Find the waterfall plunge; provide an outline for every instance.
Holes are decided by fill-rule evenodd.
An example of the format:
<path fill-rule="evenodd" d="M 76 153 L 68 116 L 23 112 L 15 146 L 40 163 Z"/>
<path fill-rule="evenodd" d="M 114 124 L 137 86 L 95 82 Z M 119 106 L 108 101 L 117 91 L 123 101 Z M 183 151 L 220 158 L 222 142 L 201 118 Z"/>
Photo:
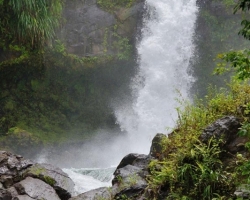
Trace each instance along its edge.
<path fill-rule="evenodd" d="M 193 81 L 193 77 L 188 74 L 188 69 L 194 50 L 193 37 L 197 12 L 196 0 L 147 0 L 146 5 L 148 12 L 144 15 L 149 17 L 144 19 L 144 26 L 142 32 L 142 38 L 138 45 L 139 65 L 139 69 L 138 73 L 133 79 L 131 85 L 133 92 L 133 101 L 132 105 L 124 105 L 116 109 L 116 116 L 122 130 L 126 131 L 130 138 L 128 147 L 126 148 L 127 152 L 148 153 L 151 141 L 154 135 L 159 132 L 166 133 L 166 127 L 173 127 L 178 115 L 174 109 L 179 105 L 176 101 L 179 92 L 183 98 L 187 99 L 190 86 Z"/>
<path fill-rule="evenodd" d="M 128 101 L 127 103 L 115 109 L 117 121 L 120 125 L 121 129 L 128 133 L 118 138 L 111 138 L 107 141 L 102 138 L 98 138 L 80 148 L 78 147 L 71 149 L 64 157 L 68 163 L 73 155 L 77 155 L 77 160 L 74 161 L 75 165 L 83 166 L 86 165 L 95 165 L 101 167 L 109 165 L 117 165 L 123 156 L 129 153 L 148 153 L 152 138 L 158 132 L 166 133 L 166 127 L 174 127 L 174 123 L 177 118 L 175 109 L 178 105 L 175 99 L 178 97 L 177 89 L 180 92 L 183 98 L 188 98 L 188 92 L 193 79 L 187 72 L 194 51 L 194 47 L 192 39 L 194 32 L 197 11 L 196 0 L 147 0 L 146 6 L 149 10 L 145 15 L 144 24 L 142 32 L 142 39 L 138 43 L 139 67 L 137 75 L 131 80 L 131 86 L 133 93 L 133 102 Z M 112 168 L 105 169 L 83 169 L 64 169 L 74 181 L 76 185 L 76 192 L 79 193 L 102 186 L 110 185 L 110 181 L 106 182 L 101 180 L 97 180 L 96 173 L 99 177 L 99 173 L 109 174 Z M 49 161 L 54 164 L 58 163 L 58 156 L 48 159 L 49 152 L 46 151 L 45 155 L 38 156 L 38 161 Z M 79 159 L 79 155 L 82 155 L 82 159 Z M 127 140 L 127 134 L 130 138 Z"/>

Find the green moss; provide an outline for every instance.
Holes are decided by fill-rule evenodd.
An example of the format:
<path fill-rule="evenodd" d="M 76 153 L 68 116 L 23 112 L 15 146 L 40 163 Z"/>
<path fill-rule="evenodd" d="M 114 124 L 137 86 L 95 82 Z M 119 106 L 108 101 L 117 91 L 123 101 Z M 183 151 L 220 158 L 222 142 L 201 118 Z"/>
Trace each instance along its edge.
<path fill-rule="evenodd" d="M 46 171 L 46 169 L 42 167 L 37 167 L 39 166 L 36 165 L 32 166 L 32 167 L 28 169 L 28 173 L 31 173 L 37 176 L 38 178 L 42 173 L 43 175 Z"/>
<path fill-rule="evenodd" d="M 136 1 L 137 0 L 122 0 L 124 1 L 116 0 L 97 0 L 97 4 L 104 10 L 108 11 L 109 12 L 113 12 L 117 9 L 121 8 L 122 7 L 128 7 L 128 8 L 132 6 Z"/>
<path fill-rule="evenodd" d="M 44 181 L 48 184 L 52 186 L 54 186 L 56 182 L 54 179 L 48 176 L 44 176 Z"/>

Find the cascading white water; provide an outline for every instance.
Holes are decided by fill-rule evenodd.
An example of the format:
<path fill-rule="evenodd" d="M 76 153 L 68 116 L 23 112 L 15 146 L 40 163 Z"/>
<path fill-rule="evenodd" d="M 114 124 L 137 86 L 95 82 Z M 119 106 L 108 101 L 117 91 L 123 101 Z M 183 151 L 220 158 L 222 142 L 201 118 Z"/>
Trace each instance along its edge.
<path fill-rule="evenodd" d="M 142 38 L 138 45 L 139 63 L 139 72 L 134 78 L 131 85 L 134 93 L 134 101 L 132 105 L 123 106 L 116 111 L 117 120 L 123 130 L 127 132 L 131 139 L 128 150 L 140 153 L 148 153 L 151 140 L 154 135 L 159 132 L 165 133 L 167 127 L 174 127 L 174 122 L 178 116 L 175 109 L 178 105 L 176 99 L 179 93 L 183 98 L 187 98 L 190 85 L 194 78 L 188 74 L 188 69 L 194 50 L 193 37 L 197 11 L 196 0 L 147 0 L 146 5 L 149 11 L 149 19 L 144 19 L 144 26 L 142 32 Z"/>

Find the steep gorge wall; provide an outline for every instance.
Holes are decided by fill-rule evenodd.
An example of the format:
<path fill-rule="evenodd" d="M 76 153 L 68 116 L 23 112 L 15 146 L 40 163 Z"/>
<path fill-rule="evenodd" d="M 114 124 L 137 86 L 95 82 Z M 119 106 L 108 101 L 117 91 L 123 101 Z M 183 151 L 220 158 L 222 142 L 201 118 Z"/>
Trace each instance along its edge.
<path fill-rule="evenodd" d="M 136 36 L 140 28 L 144 7 L 144 1 L 140 0 L 130 1 L 134 3 L 123 5 L 118 5 L 108 8 L 106 8 L 96 0 L 68 0 L 65 5 L 64 14 L 66 21 L 61 33 L 61 38 L 63 38 L 69 52 L 81 56 L 96 56 L 110 54 L 117 54 L 124 50 L 126 43 L 134 46 L 136 40 Z"/>

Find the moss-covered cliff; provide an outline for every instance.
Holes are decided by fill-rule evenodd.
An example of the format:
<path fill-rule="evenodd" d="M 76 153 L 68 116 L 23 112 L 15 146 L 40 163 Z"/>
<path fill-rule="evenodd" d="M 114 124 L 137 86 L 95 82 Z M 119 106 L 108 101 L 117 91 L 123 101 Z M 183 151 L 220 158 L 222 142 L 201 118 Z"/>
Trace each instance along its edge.
<path fill-rule="evenodd" d="M 1 91 L 0 98 L 0 147 L 30 154 L 33 151 L 26 151 L 27 147 L 40 147 L 44 144 L 74 140 L 82 140 L 92 136 L 94 130 L 101 128 L 115 128 L 116 126 L 111 102 L 120 100 L 124 94 L 128 94 L 130 77 L 134 74 L 136 65 L 135 36 L 140 26 L 143 8 L 143 1 L 129 1 L 124 4 L 118 3 L 110 6 L 109 2 L 93 1 L 67 1 L 63 4 L 61 22 L 60 27 L 56 29 L 57 36 L 45 39 L 41 44 L 32 46 L 29 42 L 17 41 L 14 34 L 8 39 L 1 37 L 0 46 L 1 55 L 0 72 L 0 87 Z M 2 14 L 6 13 L 6 22 L 1 19 L 1 27 L 6 27 L 6 29 L 1 29 L 2 36 L 6 33 L 8 25 L 12 23 L 11 5 L 4 1 L 0 6 Z M 32 11 L 24 2 L 28 9 L 24 11 L 32 18 Z M 17 13 L 17 19 L 21 12 Z"/>

